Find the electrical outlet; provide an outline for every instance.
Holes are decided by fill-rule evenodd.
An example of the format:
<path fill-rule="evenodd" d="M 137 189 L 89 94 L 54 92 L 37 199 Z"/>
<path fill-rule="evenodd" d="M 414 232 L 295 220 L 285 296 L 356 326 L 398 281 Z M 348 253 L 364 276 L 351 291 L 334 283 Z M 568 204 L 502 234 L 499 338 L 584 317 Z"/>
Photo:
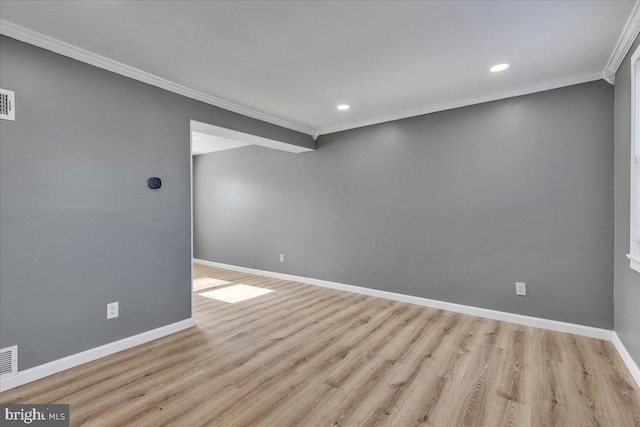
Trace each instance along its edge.
<path fill-rule="evenodd" d="M 118 302 L 115 302 L 107 304 L 107 319 L 111 319 L 116 318 L 119 316 L 119 304 Z"/>
<path fill-rule="evenodd" d="M 284 260 L 284 254 L 280 254 L 280 262 L 282 263 L 286 262 Z"/>
<path fill-rule="evenodd" d="M 526 296 L 526 284 L 522 282 L 517 282 L 515 283 L 516 287 L 516 294 L 520 296 Z"/>

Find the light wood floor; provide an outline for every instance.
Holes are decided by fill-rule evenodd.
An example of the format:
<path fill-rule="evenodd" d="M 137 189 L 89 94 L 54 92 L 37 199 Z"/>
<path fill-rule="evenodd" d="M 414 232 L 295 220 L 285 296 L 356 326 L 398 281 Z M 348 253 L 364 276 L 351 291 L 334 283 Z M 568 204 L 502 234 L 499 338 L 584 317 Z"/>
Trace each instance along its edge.
<path fill-rule="evenodd" d="M 608 342 L 307 285 L 195 265 L 195 276 L 201 285 L 210 278 L 270 289 L 274 292 L 232 304 L 195 295 L 194 303 L 196 327 L 3 393 L 0 399 L 3 403 L 67 403 L 71 405 L 71 424 L 109 426 L 211 425 L 230 426 L 417 426 L 640 426 L 640 392 L 612 345 Z"/>

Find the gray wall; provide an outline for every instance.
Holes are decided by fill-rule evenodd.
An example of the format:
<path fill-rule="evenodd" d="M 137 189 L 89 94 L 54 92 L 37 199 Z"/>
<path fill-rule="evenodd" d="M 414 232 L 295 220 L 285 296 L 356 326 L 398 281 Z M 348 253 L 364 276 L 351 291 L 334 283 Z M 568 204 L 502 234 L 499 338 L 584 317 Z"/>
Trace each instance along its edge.
<path fill-rule="evenodd" d="M 304 146 L 315 145 L 310 137 L 195 101 L 2 36 L 0 40 L 0 86 L 17 92 L 17 117 L 15 122 L 0 121 L 0 347 L 19 345 L 19 366 L 21 370 L 190 317 L 190 188 L 189 119 L 193 119 Z M 120 318 L 106 321 L 106 303 L 114 301 L 120 302 Z M 163 189 L 150 191 L 145 182 L 150 175 L 163 178 Z"/>
<path fill-rule="evenodd" d="M 613 325 L 613 88 L 602 80 L 590 83 L 322 136 L 318 139 L 316 152 L 294 155 L 257 147 L 249 147 L 197 156 L 194 162 L 194 257 L 260 269 L 288 273 L 429 298 L 611 329 Z M 514 282 L 527 282 L 529 296 L 516 297 Z M 280 252 L 286 256 L 284 265 L 278 262 Z"/>
<path fill-rule="evenodd" d="M 629 261 L 626 257 L 630 248 L 630 176 L 631 130 L 631 57 L 640 43 L 637 39 L 616 74 L 615 91 L 615 248 L 614 279 L 615 329 L 627 349 L 636 362 L 640 366 L 640 274 L 630 268 Z"/>

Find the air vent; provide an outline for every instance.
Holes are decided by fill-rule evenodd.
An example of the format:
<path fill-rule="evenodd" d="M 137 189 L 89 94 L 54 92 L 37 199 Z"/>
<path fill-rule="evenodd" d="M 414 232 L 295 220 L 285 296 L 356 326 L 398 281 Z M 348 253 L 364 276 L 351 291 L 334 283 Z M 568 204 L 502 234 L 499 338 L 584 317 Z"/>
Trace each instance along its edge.
<path fill-rule="evenodd" d="M 4 349 L 0 349 L 0 379 L 16 375 L 18 372 L 18 346 L 12 346 Z"/>
<path fill-rule="evenodd" d="M 15 92 L 3 89 L 0 89 L 0 119 L 6 120 L 15 121 Z"/>

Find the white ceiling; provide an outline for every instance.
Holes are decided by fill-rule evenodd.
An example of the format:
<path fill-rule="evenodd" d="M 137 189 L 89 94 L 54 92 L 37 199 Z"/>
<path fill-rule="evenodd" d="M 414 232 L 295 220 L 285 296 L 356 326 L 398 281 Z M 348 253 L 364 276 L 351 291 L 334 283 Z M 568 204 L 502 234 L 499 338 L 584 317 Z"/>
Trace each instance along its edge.
<path fill-rule="evenodd" d="M 5 23 L 18 25 L 192 89 L 255 110 L 254 118 L 266 113 L 289 125 L 320 134 L 526 92 L 600 78 L 636 3 L 632 1 L 548 1 L 312 2 L 229 2 L 183 1 L 179 2 L 103 1 L 1 1 L 0 17 Z M 488 73 L 489 66 L 506 61 L 512 66 L 503 73 Z M 335 107 L 343 102 L 352 106 L 349 111 L 337 111 Z"/>

